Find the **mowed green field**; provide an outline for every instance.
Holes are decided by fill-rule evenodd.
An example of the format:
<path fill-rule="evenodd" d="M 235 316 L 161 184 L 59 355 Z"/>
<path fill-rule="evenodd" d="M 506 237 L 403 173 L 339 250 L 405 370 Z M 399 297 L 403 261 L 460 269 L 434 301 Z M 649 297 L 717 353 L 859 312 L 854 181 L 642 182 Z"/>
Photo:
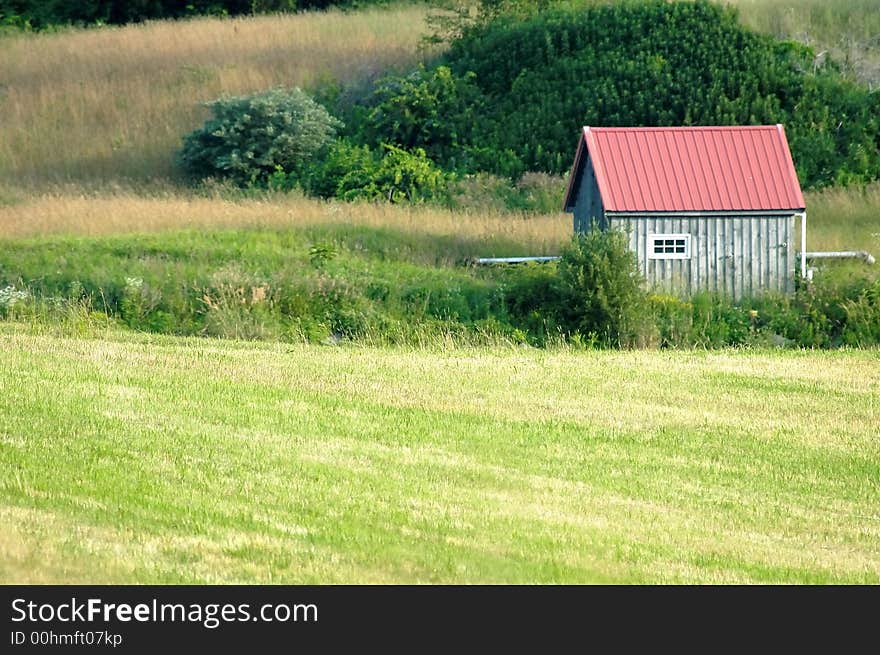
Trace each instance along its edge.
<path fill-rule="evenodd" d="M 0 582 L 291 583 L 544 582 L 880 582 L 880 351 L 739 351 L 637 352 L 457 348 L 417 350 L 183 339 L 119 333 L 74 338 L 6 324 L 0 331 Z"/>

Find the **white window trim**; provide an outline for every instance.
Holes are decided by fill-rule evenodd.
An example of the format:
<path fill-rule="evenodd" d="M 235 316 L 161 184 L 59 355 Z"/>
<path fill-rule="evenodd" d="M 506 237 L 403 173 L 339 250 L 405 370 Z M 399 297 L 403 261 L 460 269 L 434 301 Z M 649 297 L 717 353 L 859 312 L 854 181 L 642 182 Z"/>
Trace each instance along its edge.
<path fill-rule="evenodd" d="M 647 253 L 649 259 L 691 259 L 692 243 L 693 239 L 691 233 L 657 233 L 648 235 L 648 242 Z M 685 253 L 654 253 L 655 241 L 660 239 L 684 239 Z"/>

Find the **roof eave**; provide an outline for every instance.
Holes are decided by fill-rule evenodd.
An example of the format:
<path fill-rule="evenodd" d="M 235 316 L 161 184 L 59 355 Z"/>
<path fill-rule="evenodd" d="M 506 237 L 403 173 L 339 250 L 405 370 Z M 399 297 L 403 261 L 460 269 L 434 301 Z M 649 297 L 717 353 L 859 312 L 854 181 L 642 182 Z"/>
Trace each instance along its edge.
<path fill-rule="evenodd" d="M 564 198 L 563 211 L 568 212 L 573 210 L 572 197 L 579 188 L 580 181 L 577 174 L 586 150 L 586 131 L 590 128 L 584 127 L 579 139 L 574 161 L 572 166 L 566 191 Z"/>
<path fill-rule="evenodd" d="M 773 215 L 786 216 L 805 211 L 805 207 L 797 208 L 749 209 L 700 210 L 698 209 L 688 210 L 656 210 L 652 209 L 632 210 L 618 210 L 606 209 L 605 213 L 608 217 L 627 216 L 722 216 L 738 215 L 759 216 Z"/>
<path fill-rule="evenodd" d="M 789 181 L 796 197 L 804 207 L 801 211 L 805 210 L 805 202 L 800 184 L 794 164 L 784 127 L 782 123 L 777 123 L 776 125 L 782 146 L 785 152 L 788 165 L 788 171 Z"/>

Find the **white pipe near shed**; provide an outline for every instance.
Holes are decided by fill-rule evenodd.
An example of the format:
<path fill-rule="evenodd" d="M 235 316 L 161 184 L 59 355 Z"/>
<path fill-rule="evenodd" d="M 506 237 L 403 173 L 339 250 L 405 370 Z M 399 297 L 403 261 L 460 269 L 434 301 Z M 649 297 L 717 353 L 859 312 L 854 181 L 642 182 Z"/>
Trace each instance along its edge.
<path fill-rule="evenodd" d="M 817 251 L 804 253 L 805 259 L 818 259 L 841 258 L 854 258 L 864 260 L 867 264 L 872 265 L 876 262 L 876 258 L 866 251 Z"/>
<path fill-rule="evenodd" d="M 512 257 L 490 258 L 478 258 L 475 260 L 477 264 L 483 265 L 494 264 L 513 264 L 531 262 L 545 262 L 556 261 L 560 259 L 560 256 L 527 256 L 523 257 Z"/>
<path fill-rule="evenodd" d="M 801 279 L 807 279 L 806 248 L 806 226 L 807 214 L 805 209 L 803 212 L 800 212 L 801 226 Z"/>

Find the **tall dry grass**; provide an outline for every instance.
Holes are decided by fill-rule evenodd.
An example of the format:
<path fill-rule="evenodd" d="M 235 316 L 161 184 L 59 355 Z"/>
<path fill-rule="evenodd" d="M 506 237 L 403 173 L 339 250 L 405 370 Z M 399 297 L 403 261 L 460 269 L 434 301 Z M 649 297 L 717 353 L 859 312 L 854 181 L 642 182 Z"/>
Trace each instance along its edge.
<path fill-rule="evenodd" d="M 393 65 L 411 65 L 419 58 L 418 43 L 424 31 L 425 7 L 402 6 L 384 9 L 228 19 L 206 18 L 175 22 L 163 21 L 125 27 L 67 31 L 59 34 L 20 35 L 0 40 L 0 181 L 31 188 L 59 182 L 103 183 L 128 179 L 139 183 L 168 176 L 181 137 L 202 123 L 208 112 L 201 104 L 225 94 L 240 94 L 282 85 L 307 86 L 323 78 L 349 79 L 374 75 Z"/>
<path fill-rule="evenodd" d="M 0 238 L 21 238 L 60 234 L 91 236 L 204 228 L 268 228 L 277 229 L 332 224 L 359 225 L 436 236 L 461 236 L 467 239 L 504 240 L 520 244 L 524 254 L 556 253 L 561 243 L 571 235 L 571 218 L 564 214 L 529 216 L 494 211 L 474 213 L 451 211 L 423 205 L 392 205 L 385 203 L 361 203 L 327 202 L 293 195 L 275 194 L 243 199 L 201 196 L 172 190 L 158 191 L 146 196 L 123 190 L 93 195 L 69 192 L 50 192 L 0 206 Z"/>
<path fill-rule="evenodd" d="M 0 238 L 23 238 L 54 234 L 95 236 L 194 228 L 229 228 L 252 227 L 280 228 L 330 224 L 348 224 L 387 228 L 428 235 L 460 235 L 469 239 L 505 239 L 522 245 L 522 254 L 554 254 L 571 234 L 571 218 L 564 214 L 525 216 L 494 210 L 475 212 L 452 211 L 430 206 L 329 202 L 282 194 L 266 194 L 260 197 L 231 199 L 222 195 L 206 196 L 165 187 L 155 189 L 148 195 L 120 188 L 95 194 L 84 193 L 71 189 L 19 196 L 0 204 Z M 830 189 L 806 194 L 808 213 L 808 249 L 813 250 L 865 249 L 880 257 L 880 183 L 862 189 Z"/>
<path fill-rule="evenodd" d="M 795 40 L 814 47 L 817 53 L 828 52 L 858 77 L 873 87 L 880 86 L 880 0 L 719 0 L 738 9 L 743 23 L 759 31 L 771 34 L 779 38 Z"/>
<path fill-rule="evenodd" d="M 808 250 L 867 250 L 880 259 L 880 183 L 876 183 L 863 189 L 853 188 L 845 189 L 833 188 L 806 194 L 806 201 L 808 213 Z"/>

